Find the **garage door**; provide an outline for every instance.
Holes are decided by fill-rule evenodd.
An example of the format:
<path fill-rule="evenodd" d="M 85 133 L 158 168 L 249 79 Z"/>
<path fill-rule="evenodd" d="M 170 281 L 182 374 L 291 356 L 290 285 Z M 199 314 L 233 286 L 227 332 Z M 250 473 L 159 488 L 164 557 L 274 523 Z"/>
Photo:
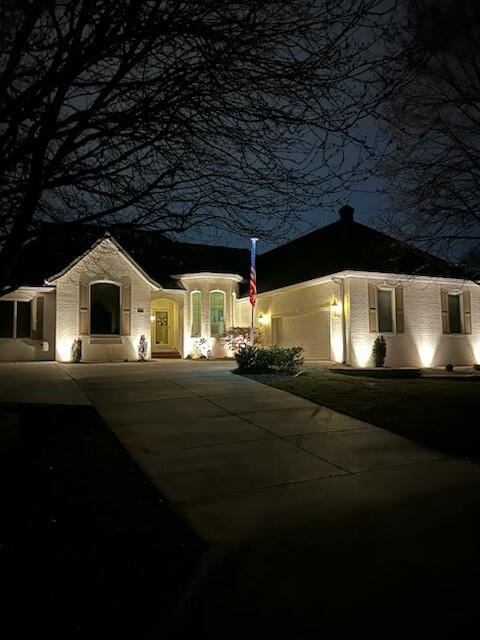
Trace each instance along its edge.
<path fill-rule="evenodd" d="M 313 359 L 330 360 L 330 334 L 329 309 L 299 315 L 283 317 L 272 317 L 272 342 L 279 346 L 286 347 L 301 346 L 304 350 L 304 357 L 308 359 Z"/>

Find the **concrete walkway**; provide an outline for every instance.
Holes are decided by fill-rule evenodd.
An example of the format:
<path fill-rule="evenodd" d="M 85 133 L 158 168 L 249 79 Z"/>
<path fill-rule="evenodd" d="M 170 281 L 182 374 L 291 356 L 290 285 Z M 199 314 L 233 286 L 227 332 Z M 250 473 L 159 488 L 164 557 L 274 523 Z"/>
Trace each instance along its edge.
<path fill-rule="evenodd" d="M 404 637 L 415 616 L 417 630 L 439 638 L 452 627 L 457 630 L 476 609 L 476 592 L 467 588 L 470 577 L 480 575 L 478 544 L 480 537 L 480 467 L 419 446 L 400 437 L 292 395 L 231 374 L 230 362 L 163 362 L 60 366 L 56 375 L 45 365 L 27 365 L 22 369 L 29 382 L 24 395 L 50 385 L 54 397 L 81 398 L 90 400 L 148 476 L 182 511 L 199 534 L 219 552 L 216 562 L 211 557 L 198 577 L 190 605 L 195 613 L 181 617 L 198 621 L 199 609 L 209 637 L 246 637 L 254 621 L 257 637 L 263 631 L 269 638 L 277 628 L 294 637 L 308 637 L 319 628 L 355 632 L 366 629 L 370 638 Z M 0 398 L 13 392 L 11 381 L 0 387 Z M 33 380 L 48 370 L 49 379 L 35 385 Z M 15 387 L 26 388 L 19 368 Z M 75 379 L 82 391 L 66 391 Z M 238 610 L 250 613 L 239 619 Z M 230 624 L 237 620 L 234 635 Z"/>

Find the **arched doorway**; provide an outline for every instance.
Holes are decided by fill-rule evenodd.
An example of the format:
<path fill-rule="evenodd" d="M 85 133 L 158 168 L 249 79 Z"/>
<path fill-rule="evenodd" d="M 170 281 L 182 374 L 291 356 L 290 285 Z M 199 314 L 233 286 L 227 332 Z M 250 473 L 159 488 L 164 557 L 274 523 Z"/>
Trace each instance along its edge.
<path fill-rule="evenodd" d="M 151 344 L 152 358 L 157 354 L 163 355 L 174 354 L 179 352 L 179 310 L 178 305 L 175 301 L 165 298 L 160 298 L 152 301 L 151 310 Z"/>

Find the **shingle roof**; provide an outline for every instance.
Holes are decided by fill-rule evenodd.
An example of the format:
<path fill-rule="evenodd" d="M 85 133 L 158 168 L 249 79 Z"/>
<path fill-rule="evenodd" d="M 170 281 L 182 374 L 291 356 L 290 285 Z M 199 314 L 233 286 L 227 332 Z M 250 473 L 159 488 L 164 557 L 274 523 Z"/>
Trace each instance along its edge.
<path fill-rule="evenodd" d="M 257 286 L 259 293 L 347 270 L 379 272 L 397 274 L 454 277 L 465 278 L 465 271 L 444 260 L 413 247 L 369 227 L 352 220 L 344 219 L 333 223 L 260 255 L 257 262 Z"/>
<path fill-rule="evenodd" d="M 257 288 L 260 293 L 346 270 L 368 271 L 398 274 L 436 276 L 463 278 L 468 276 L 464 270 L 436 257 L 353 220 L 353 210 L 349 209 L 351 215 L 262 254 L 257 257 Z M 247 249 L 179 242 L 171 240 L 158 231 L 121 228 L 109 231 L 114 238 L 152 279 L 166 288 L 182 288 L 177 279 L 171 278 L 173 274 L 205 272 L 238 274 L 248 279 L 249 253 Z M 105 233 L 105 229 L 94 226 L 52 225 L 45 228 L 37 238 L 24 247 L 11 278 L 11 286 L 43 284 L 44 280 L 60 272 L 77 257 L 86 251 Z"/>
<path fill-rule="evenodd" d="M 166 288 L 181 288 L 179 281 L 170 277 L 174 274 L 196 272 L 231 273 L 246 276 L 249 266 L 249 257 L 248 250 L 218 246 L 184 243 L 171 240 L 158 231 L 125 229 L 109 230 L 112 236 L 151 278 Z M 41 285 L 45 280 L 60 272 L 79 256 L 84 253 L 100 238 L 105 234 L 105 229 L 94 226 L 49 225 L 38 236 L 23 248 L 11 277 L 9 286 L 32 285 Z"/>

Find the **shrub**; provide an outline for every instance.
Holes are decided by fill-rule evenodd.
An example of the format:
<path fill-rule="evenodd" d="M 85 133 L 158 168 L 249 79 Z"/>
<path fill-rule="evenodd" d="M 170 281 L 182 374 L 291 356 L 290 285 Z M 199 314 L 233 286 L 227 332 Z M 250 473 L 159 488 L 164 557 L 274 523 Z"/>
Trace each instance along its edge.
<path fill-rule="evenodd" d="M 230 351 L 234 356 L 238 350 L 246 346 L 250 345 L 250 341 L 251 327 L 230 327 L 227 331 L 223 339 L 226 351 Z M 261 336 L 259 331 L 255 328 L 254 333 L 254 345 L 261 345 Z"/>
<path fill-rule="evenodd" d="M 302 347 L 283 348 L 279 347 L 261 348 L 255 346 L 245 345 L 234 354 L 238 365 L 238 370 L 243 373 L 282 373 L 292 375 L 298 372 L 303 364 Z"/>
<path fill-rule="evenodd" d="M 383 335 L 379 335 L 376 339 L 373 346 L 372 353 L 374 361 L 376 367 L 383 367 L 385 360 L 387 351 L 387 347 L 385 339 Z"/>
<path fill-rule="evenodd" d="M 210 349 L 209 342 L 206 338 L 198 338 L 193 341 L 191 353 L 188 355 L 192 359 L 208 359 L 213 355 Z"/>
<path fill-rule="evenodd" d="M 82 355 L 82 341 L 79 337 L 78 339 L 74 339 L 71 349 L 71 357 L 73 362 L 76 363 L 80 363 Z"/>

